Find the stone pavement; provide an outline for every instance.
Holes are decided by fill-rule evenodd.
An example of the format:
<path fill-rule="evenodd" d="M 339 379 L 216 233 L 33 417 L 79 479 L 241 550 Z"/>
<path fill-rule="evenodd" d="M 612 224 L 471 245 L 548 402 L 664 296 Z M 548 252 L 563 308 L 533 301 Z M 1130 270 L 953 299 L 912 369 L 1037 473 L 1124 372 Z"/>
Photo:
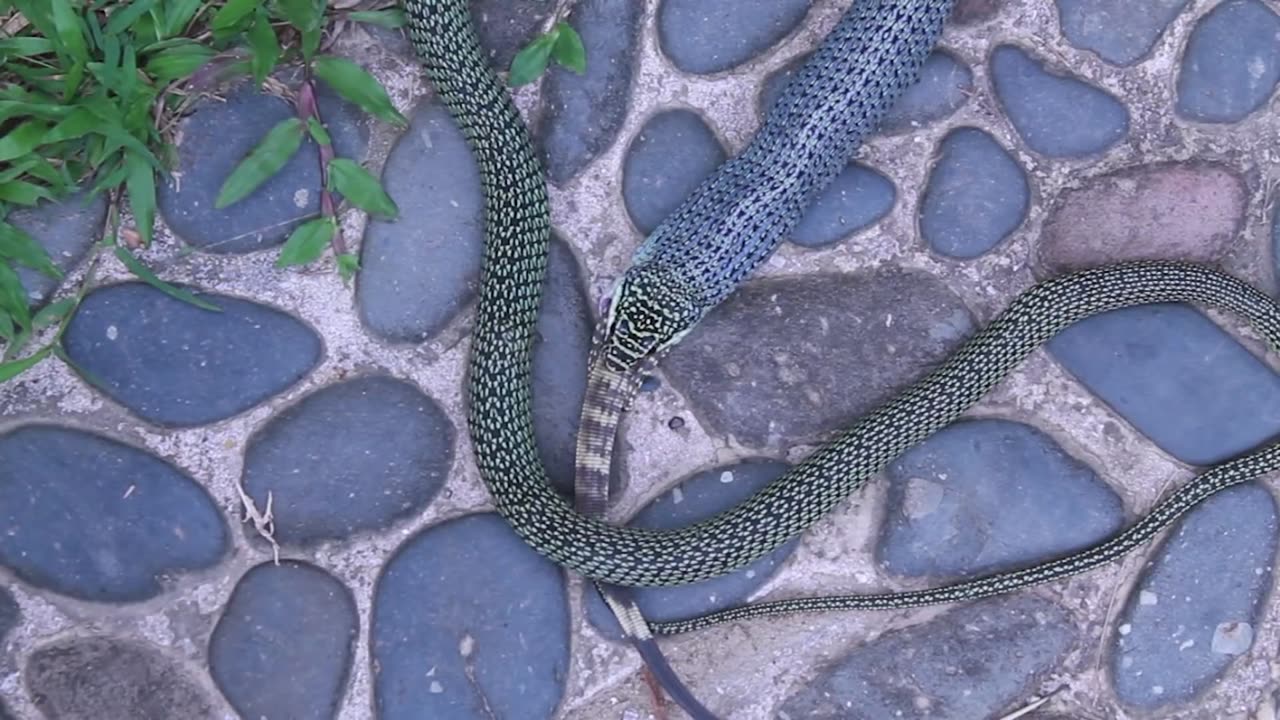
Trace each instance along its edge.
<path fill-rule="evenodd" d="M 146 260 L 167 279 L 199 289 L 224 312 L 200 311 L 134 281 L 113 259 L 68 332 L 67 351 L 84 375 L 51 360 L 0 390 L 0 718 L 564 718 L 653 718 L 639 663 L 583 584 L 530 552 L 493 513 L 469 452 L 462 391 L 481 247 L 479 182 L 469 154 L 399 34 L 352 27 L 337 45 L 384 80 L 413 124 L 399 136 L 330 95 L 320 104 L 341 153 L 379 169 L 404 214 L 397 223 L 343 216 L 349 237 L 362 237 L 360 278 L 345 288 L 331 265 L 277 271 L 274 254 L 292 227 L 318 210 L 316 150 L 311 146 L 254 196 L 223 211 L 211 202 L 229 169 L 287 110 L 280 100 L 242 88 L 204 106 L 184 124 L 179 171 L 160 197 L 164 228 Z M 1273 209 L 1280 180 L 1280 2 L 1263 0 L 962 0 L 922 79 L 764 269 L 669 356 L 625 423 L 616 518 L 653 526 L 685 524 L 737 502 L 939 359 L 1037 278 L 1106 260 L 1153 257 L 1210 261 L 1274 294 L 1280 229 Z M 1278 524 L 1273 480 L 1224 491 L 1127 561 L 1060 583 L 974 604 L 902 612 L 817 615 L 733 624 L 662 642 L 674 665 L 709 708 L 726 718 L 998 718 L 1048 698 L 1022 718 L 1276 718 L 1280 603 L 1272 600 Z M 731 577 L 642 595 L 649 616 L 667 619 L 751 599 L 923 587 L 1055 556 L 1115 533 L 1202 466 L 1250 448 L 1280 431 L 1280 365 L 1235 318 L 1176 305 L 1121 310 L 1077 325 L 1037 353 L 964 420 L 904 455 L 880 479 L 802 536 Z M 516 95 L 546 151 L 556 237 L 535 365 L 538 439 L 551 473 L 567 486 L 594 308 L 639 241 L 718 163 L 745 144 L 784 75 L 821 39 L 850 0 L 578 0 L 570 17 L 588 46 L 586 77 L 559 69 Z M 77 280 L 104 209 L 93 203 L 38 208 L 19 219 Z M 477 1 L 494 61 L 504 66 L 555 10 L 543 0 Z M 260 511 L 271 502 L 278 553 L 244 517 L 240 488 Z M 29 276 L 35 303 L 54 290 Z"/>

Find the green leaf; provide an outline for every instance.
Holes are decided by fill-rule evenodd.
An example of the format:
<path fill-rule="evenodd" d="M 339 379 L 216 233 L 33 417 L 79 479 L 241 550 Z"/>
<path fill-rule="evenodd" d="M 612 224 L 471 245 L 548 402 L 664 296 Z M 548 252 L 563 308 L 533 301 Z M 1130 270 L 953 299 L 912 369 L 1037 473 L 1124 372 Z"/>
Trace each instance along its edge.
<path fill-rule="evenodd" d="M 545 71 L 555 42 L 555 36 L 554 31 L 541 35 L 516 54 L 512 62 L 508 81 L 511 86 L 515 87 L 531 83 Z"/>
<path fill-rule="evenodd" d="M 27 154 L 40 145 L 49 127 L 43 122 L 38 120 L 27 120 L 0 137 L 0 161 L 12 160 Z"/>
<path fill-rule="evenodd" d="M 333 237 L 336 230 L 336 224 L 332 218 L 322 217 L 308 221 L 297 227 L 291 234 L 282 249 L 276 263 L 277 267 L 307 264 L 319 258 Z"/>
<path fill-rule="evenodd" d="M 212 19 L 211 26 L 215 32 L 221 32 L 235 28 L 262 4 L 260 0 L 227 0 L 226 4 L 221 7 Z"/>
<path fill-rule="evenodd" d="M 53 41 L 45 37 L 24 36 L 0 39 L 0 55 L 8 58 L 27 57 L 54 52 L 55 48 Z"/>
<path fill-rule="evenodd" d="M 170 37 L 180 34 L 201 8 L 206 0 L 168 0 L 165 5 L 165 10 L 163 28 L 163 36 Z"/>
<path fill-rule="evenodd" d="M 90 60 L 86 36 L 88 29 L 83 19 L 72 6 L 71 0 L 51 0 L 50 7 L 52 20 L 56 31 L 56 36 L 62 49 L 73 59 L 81 63 L 86 63 Z"/>
<path fill-rule="evenodd" d="M 145 65 L 146 73 L 163 83 L 186 78 L 190 76 L 216 54 L 213 49 L 190 40 L 185 44 L 169 47 L 152 55 Z"/>
<path fill-rule="evenodd" d="M 15 261 L 51 277 L 57 279 L 62 277 L 62 273 L 53 263 L 46 250 L 25 232 L 19 228 L 0 220 L 0 257 Z"/>
<path fill-rule="evenodd" d="M 559 22 L 556 27 L 557 38 L 552 49 L 552 55 L 557 62 L 580 75 L 585 73 L 586 67 L 586 53 L 581 37 L 573 27 L 564 22 Z"/>
<path fill-rule="evenodd" d="M 392 29 L 403 27 L 407 24 L 407 18 L 403 10 L 397 7 L 382 10 L 362 11 L 350 12 L 346 17 L 353 21 L 377 25 Z"/>
<path fill-rule="evenodd" d="M 0 363 L 0 383 L 9 380 L 19 375 L 37 364 L 46 358 L 52 351 L 52 347 L 45 347 L 29 357 L 8 362 Z"/>
<path fill-rule="evenodd" d="M 0 311 L 6 312 L 12 319 L 15 325 L 24 328 L 30 328 L 31 322 L 29 306 L 29 298 L 20 279 L 14 270 L 5 263 L 0 263 Z"/>
<path fill-rule="evenodd" d="M 328 55 L 323 55 L 315 58 L 313 66 L 315 74 L 334 89 L 339 95 L 385 121 L 401 126 L 407 125 L 407 119 L 396 110 L 382 85 L 371 75 L 357 64 L 347 59 Z"/>
<path fill-rule="evenodd" d="M 170 296 L 206 310 L 221 312 L 219 307 L 197 297 L 188 290 L 174 286 L 162 280 L 123 246 L 116 246 L 115 255 L 132 273 L 152 286 Z"/>
<path fill-rule="evenodd" d="M 319 144 L 323 146 L 327 146 L 332 144 L 331 138 L 327 130 L 321 122 L 313 116 L 308 118 L 308 130 L 313 139 Z"/>
<path fill-rule="evenodd" d="M 111 15 L 105 28 L 105 36 L 115 36 L 131 28 L 136 21 L 156 4 L 156 0 L 135 0 L 128 7 L 122 10 L 116 9 Z"/>
<path fill-rule="evenodd" d="M 242 199 L 281 169 L 297 151 L 301 145 L 304 135 L 301 121 L 296 116 L 282 121 L 273 127 L 262 140 L 232 172 L 224 183 L 215 202 L 215 208 L 222 209 Z"/>
<path fill-rule="evenodd" d="M 360 268 L 359 260 L 356 255 L 349 253 L 343 253 L 336 257 L 339 273 L 344 282 L 350 282 Z"/>
<path fill-rule="evenodd" d="M 0 338 L 8 342 L 12 346 L 16 333 L 16 329 L 10 316 L 7 312 L 0 311 Z"/>
<path fill-rule="evenodd" d="M 330 185 L 356 206 L 371 214 L 394 219 L 398 214 L 398 207 L 381 186 L 378 180 L 360 165 L 349 159 L 343 158 L 335 158 L 328 163 Z"/>
<path fill-rule="evenodd" d="M 315 0 L 278 0 L 278 6 L 285 20 L 298 30 L 304 32 L 320 28 L 325 2 Z"/>
<path fill-rule="evenodd" d="M 75 297 L 69 297 L 53 302 L 40 310 L 32 317 L 32 325 L 34 329 L 39 329 L 59 323 L 78 304 Z"/>
<path fill-rule="evenodd" d="M 265 10 L 259 10 L 253 23 L 249 28 L 247 34 L 248 43 L 251 53 L 251 68 L 256 84 L 260 85 L 275 67 L 281 55 L 281 49 L 275 32 L 270 23 L 270 19 Z"/>
<path fill-rule="evenodd" d="M 152 243 L 156 206 L 156 193 L 154 171 L 147 161 L 133 153 L 129 153 L 125 159 L 128 174 L 126 179 L 130 205 L 136 224 L 144 245 L 148 246 Z"/>
<path fill-rule="evenodd" d="M 33 206 L 41 200 L 52 200 L 53 196 L 49 189 L 26 181 L 11 181 L 0 185 L 0 202 L 6 202 L 26 206 Z"/>
<path fill-rule="evenodd" d="M 71 113 L 47 132 L 42 139 L 43 143 L 50 144 L 72 139 L 77 139 L 97 129 L 99 121 L 92 112 L 84 108 L 75 108 Z"/>

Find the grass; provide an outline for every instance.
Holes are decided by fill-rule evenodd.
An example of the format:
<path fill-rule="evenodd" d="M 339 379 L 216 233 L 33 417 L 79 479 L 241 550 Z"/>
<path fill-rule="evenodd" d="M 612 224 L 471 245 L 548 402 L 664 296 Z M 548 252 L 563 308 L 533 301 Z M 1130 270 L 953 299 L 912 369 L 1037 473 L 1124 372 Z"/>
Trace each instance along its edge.
<path fill-rule="evenodd" d="M 176 164 L 174 137 L 179 123 L 199 99 L 232 79 L 249 77 L 258 87 L 268 83 L 289 101 L 295 113 L 271 129 L 221 184 L 215 207 L 233 207 L 286 165 L 308 136 L 318 144 L 321 175 L 319 216 L 297 226 L 280 250 L 275 265 L 283 267 L 313 263 L 332 248 L 338 272 L 346 282 L 360 269 L 340 230 L 336 197 L 376 217 L 394 219 L 399 211 L 378 180 L 355 160 L 337 155 L 316 99 L 320 82 L 378 119 L 402 128 L 406 123 L 380 83 L 354 61 L 326 52 L 341 21 L 400 28 L 406 21 L 396 0 L 125 0 L 0 0 L 0 382 L 8 381 L 52 355 L 68 362 L 61 340 L 81 300 L 92 287 L 101 256 L 109 252 L 136 276 L 170 295 L 213 311 L 218 308 L 159 278 L 134 253 L 153 243 L 157 185 Z M 64 276 L 39 243 L 7 219 L 13 210 L 64 199 L 80 190 L 107 197 L 107 221 L 77 288 L 36 310 L 17 272 L 21 265 L 60 281 Z M 553 60 L 580 73 L 586 68 L 581 38 L 566 22 L 560 20 L 526 46 L 513 61 L 508 82 L 515 86 L 534 81 Z M 282 86 L 271 74 L 284 63 L 301 68 L 298 81 Z"/>

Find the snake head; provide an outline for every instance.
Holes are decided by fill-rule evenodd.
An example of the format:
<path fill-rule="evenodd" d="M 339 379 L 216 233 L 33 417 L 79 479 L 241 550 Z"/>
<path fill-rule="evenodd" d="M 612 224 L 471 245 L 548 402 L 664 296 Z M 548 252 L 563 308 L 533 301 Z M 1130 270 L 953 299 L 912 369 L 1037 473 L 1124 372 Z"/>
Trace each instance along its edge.
<path fill-rule="evenodd" d="M 606 312 L 602 323 L 604 328 L 598 347 L 601 358 L 619 372 L 634 372 L 647 361 L 654 362 L 688 333 L 704 314 L 697 294 L 672 273 L 652 265 L 638 265 L 630 268 L 616 284 L 606 303 Z"/>

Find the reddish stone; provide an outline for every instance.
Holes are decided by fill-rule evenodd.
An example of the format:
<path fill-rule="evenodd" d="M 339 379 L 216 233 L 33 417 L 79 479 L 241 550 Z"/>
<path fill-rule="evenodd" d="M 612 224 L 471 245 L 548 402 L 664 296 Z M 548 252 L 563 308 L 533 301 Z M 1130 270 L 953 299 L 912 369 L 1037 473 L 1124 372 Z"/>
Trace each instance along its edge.
<path fill-rule="evenodd" d="M 1054 273 L 1119 261 L 1146 259 L 1178 259 L 1211 262 L 1222 256 L 1241 227 L 1247 199 L 1244 182 L 1227 168 L 1216 164 L 1199 163 L 1191 164 L 1160 164 L 1130 169 L 1093 179 L 1083 188 L 1065 193 L 1045 225 L 1039 253 L 1040 265 Z"/>

